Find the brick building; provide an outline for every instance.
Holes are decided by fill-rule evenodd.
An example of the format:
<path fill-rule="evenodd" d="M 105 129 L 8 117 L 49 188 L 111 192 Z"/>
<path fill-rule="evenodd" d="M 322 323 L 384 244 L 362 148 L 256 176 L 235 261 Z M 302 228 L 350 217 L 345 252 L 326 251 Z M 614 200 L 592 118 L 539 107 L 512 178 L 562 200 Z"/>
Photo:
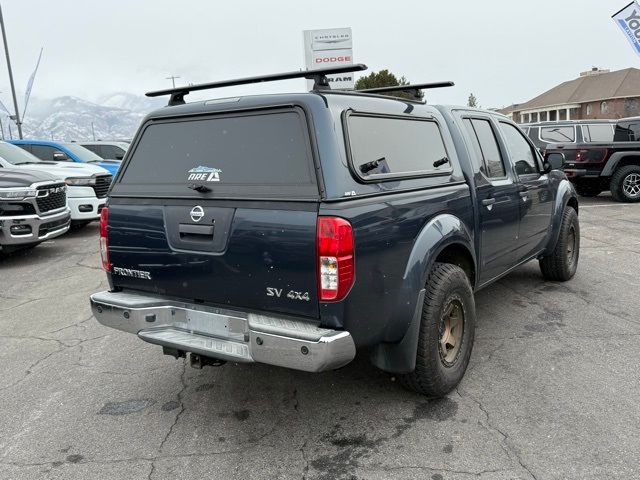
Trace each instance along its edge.
<path fill-rule="evenodd" d="M 512 105 L 499 111 L 509 116 L 517 123 L 527 123 L 543 121 L 590 119 L 612 119 L 636 116 L 640 116 L 640 69 L 631 68 L 615 71 L 603 70 L 595 68 L 589 71 L 582 72 L 578 78 L 563 83 L 532 99 L 525 103 Z"/>

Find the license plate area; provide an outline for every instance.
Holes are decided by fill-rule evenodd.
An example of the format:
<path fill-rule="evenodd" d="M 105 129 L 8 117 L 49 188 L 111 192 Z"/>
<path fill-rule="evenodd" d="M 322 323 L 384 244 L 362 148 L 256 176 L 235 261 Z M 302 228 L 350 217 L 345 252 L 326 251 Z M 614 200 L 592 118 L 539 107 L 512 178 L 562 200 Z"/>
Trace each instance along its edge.
<path fill-rule="evenodd" d="M 201 333 L 221 338 L 226 338 L 241 341 L 248 341 L 249 331 L 247 319 L 229 315 L 212 313 L 193 310 L 187 310 L 185 317 L 186 327 L 188 331 Z"/>

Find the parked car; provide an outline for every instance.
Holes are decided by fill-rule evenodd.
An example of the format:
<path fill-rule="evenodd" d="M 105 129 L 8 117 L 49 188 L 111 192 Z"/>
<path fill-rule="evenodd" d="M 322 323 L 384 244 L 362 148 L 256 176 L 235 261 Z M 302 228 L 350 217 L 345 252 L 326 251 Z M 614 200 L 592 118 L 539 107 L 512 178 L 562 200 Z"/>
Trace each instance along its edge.
<path fill-rule="evenodd" d="M 9 140 L 8 142 L 20 147 L 44 161 L 71 161 L 81 163 L 88 163 L 108 170 L 112 176 L 116 174 L 121 162 L 116 160 L 105 160 L 94 153 L 78 144 L 70 142 L 63 142 L 40 140 Z"/>
<path fill-rule="evenodd" d="M 0 171 L 0 252 L 7 253 L 17 249 L 33 247 L 42 242 L 63 235 L 70 227 L 70 214 L 66 199 L 66 185 L 51 175 L 42 172 L 3 168 Z"/>
<path fill-rule="evenodd" d="M 586 197 L 594 197 L 609 189 L 614 200 L 622 202 L 640 202 L 640 141 L 627 141 L 547 145 L 546 153 L 562 153 L 565 158 L 564 171 L 573 184 L 580 195 Z"/>
<path fill-rule="evenodd" d="M 214 88 L 215 84 L 151 93 L 171 94 L 170 105 L 147 116 L 114 183 L 100 221 L 100 251 L 111 289 L 90 296 L 93 313 L 101 324 L 133 334 L 177 358 L 189 353 L 192 366 L 232 362 L 257 362 L 312 372 L 338 368 L 352 361 L 359 347 L 372 347 L 372 364 L 397 376 L 404 386 L 429 396 L 442 396 L 455 387 L 465 372 L 474 342 L 475 316 L 474 292 L 492 283 L 528 261 L 538 259 L 544 278 L 560 281 L 570 280 L 577 270 L 580 241 L 577 194 L 565 174 L 553 168 L 561 166 L 560 154 L 543 159 L 531 141 L 505 115 L 463 107 L 431 106 L 423 102 L 368 93 L 330 91 L 324 74 L 345 72 L 345 67 L 223 82 L 234 85 L 299 76 L 315 76 L 316 87 L 309 93 L 266 95 L 184 104 L 183 98 L 192 89 Z"/>
<path fill-rule="evenodd" d="M 129 145 L 128 143 L 124 142 L 94 141 L 96 142 L 79 142 L 78 144 L 90 150 L 103 159 L 113 159 L 121 161 L 124 157 Z"/>
<path fill-rule="evenodd" d="M 550 144 L 562 143 L 567 144 L 603 142 L 608 142 L 613 141 L 614 134 L 615 120 L 576 120 L 572 121 L 544 122 L 532 124 L 521 124 L 520 127 L 529 137 L 538 148 L 544 149 Z"/>
<path fill-rule="evenodd" d="M 72 224 L 74 228 L 79 228 L 99 218 L 101 210 L 105 205 L 107 191 L 113 178 L 109 172 L 104 169 L 93 164 L 66 162 L 43 161 L 19 147 L 5 142 L 0 142 L 0 172 L 7 168 L 44 172 L 64 181 L 68 186 L 67 199 L 71 212 Z"/>

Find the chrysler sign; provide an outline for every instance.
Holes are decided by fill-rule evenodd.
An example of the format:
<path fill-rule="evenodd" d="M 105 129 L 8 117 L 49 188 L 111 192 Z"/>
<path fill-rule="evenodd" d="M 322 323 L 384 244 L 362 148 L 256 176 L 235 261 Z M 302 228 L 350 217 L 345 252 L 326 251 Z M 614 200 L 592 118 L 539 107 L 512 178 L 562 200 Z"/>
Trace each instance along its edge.
<path fill-rule="evenodd" d="M 305 63 L 308 70 L 353 64 L 352 37 L 351 28 L 339 28 L 337 29 L 309 30 L 303 32 L 305 53 Z M 336 89 L 353 89 L 355 84 L 354 77 L 354 73 L 350 73 L 328 76 L 331 88 Z M 313 87 L 313 81 L 309 81 L 309 88 Z"/>

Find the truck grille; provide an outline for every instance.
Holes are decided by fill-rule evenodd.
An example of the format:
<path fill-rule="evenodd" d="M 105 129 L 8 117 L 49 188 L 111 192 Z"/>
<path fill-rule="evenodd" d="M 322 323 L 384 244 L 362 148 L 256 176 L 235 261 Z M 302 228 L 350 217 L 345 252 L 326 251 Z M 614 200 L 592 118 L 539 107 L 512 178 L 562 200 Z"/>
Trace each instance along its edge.
<path fill-rule="evenodd" d="M 37 187 L 38 195 L 36 199 L 39 211 L 43 213 L 66 207 L 66 185 L 62 184 L 56 184 L 54 185 L 46 185 Z"/>
<path fill-rule="evenodd" d="M 96 177 L 96 183 L 93 187 L 95 194 L 97 198 L 102 198 L 106 197 L 109 188 L 113 177 L 110 175 L 105 175 Z"/>

